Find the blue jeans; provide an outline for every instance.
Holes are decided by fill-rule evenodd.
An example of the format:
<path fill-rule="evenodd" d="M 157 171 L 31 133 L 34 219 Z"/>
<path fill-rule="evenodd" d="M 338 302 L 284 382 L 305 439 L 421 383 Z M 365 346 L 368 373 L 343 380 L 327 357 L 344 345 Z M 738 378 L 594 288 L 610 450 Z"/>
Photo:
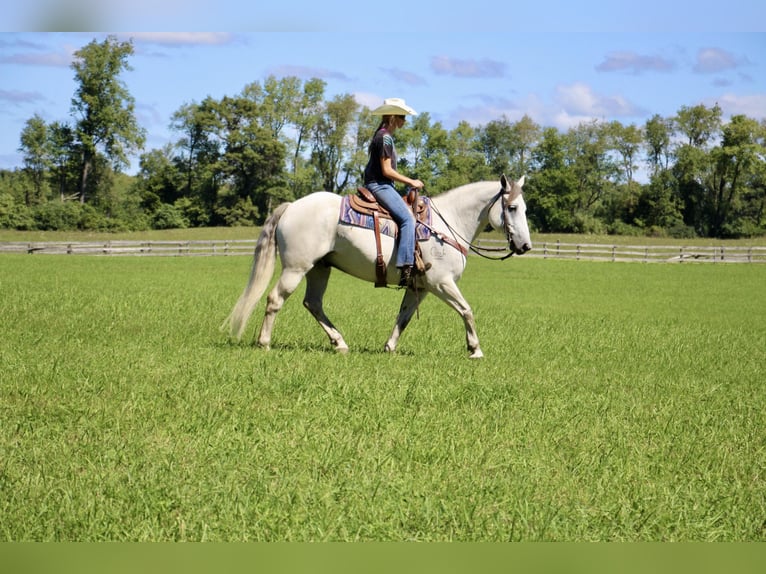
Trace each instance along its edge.
<path fill-rule="evenodd" d="M 393 219 L 398 226 L 398 244 L 396 262 L 397 267 L 414 264 L 415 238 L 415 220 L 411 210 L 403 199 L 391 184 L 365 183 L 366 188 L 375 196 L 379 203 L 391 213 Z"/>

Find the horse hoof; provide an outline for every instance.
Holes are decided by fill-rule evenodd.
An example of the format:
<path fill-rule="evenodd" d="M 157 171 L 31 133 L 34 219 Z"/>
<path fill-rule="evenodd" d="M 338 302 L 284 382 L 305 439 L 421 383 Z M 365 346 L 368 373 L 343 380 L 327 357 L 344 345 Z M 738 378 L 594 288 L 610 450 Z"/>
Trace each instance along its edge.
<path fill-rule="evenodd" d="M 484 357 L 483 353 L 480 349 L 476 349 L 469 357 L 471 359 L 479 359 Z"/>
<path fill-rule="evenodd" d="M 342 355 L 348 354 L 349 350 L 349 348 L 348 346 L 344 346 L 342 347 L 336 347 L 336 349 L 335 349 L 338 354 L 344 354 Z"/>
<path fill-rule="evenodd" d="M 395 352 L 395 347 L 393 347 L 387 343 L 384 348 L 384 351 L 388 353 L 392 353 Z"/>

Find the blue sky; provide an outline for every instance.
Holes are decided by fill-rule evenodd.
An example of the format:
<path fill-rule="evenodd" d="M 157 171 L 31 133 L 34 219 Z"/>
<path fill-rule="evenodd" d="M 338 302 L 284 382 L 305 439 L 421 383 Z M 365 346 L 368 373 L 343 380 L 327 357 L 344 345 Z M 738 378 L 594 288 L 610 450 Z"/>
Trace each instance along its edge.
<path fill-rule="evenodd" d="M 564 129 L 593 118 L 641 125 L 654 114 L 673 116 L 681 106 L 720 104 L 725 117 L 739 113 L 766 120 L 766 9 L 742 0 L 731 0 L 725 14 L 705 13 L 698 3 L 645 1 L 639 7 L 606 10 L 608 3 L 595 0 L 557 8 L 536 2 L 532 8 L 480 0 L 454 7 L 429 8 L 428 2 L 387 2 L 390 14 L 381 15 L 368 6 L 328 0 L 323 3 L 294 1 L 288 10 L 255 0 L 240 6 L 229 0 L 116 1 L 66 0 L 81 27 L 103 29 L 134 42 L 133 70 L 121 76 L 136 101 L 137 119 L 147 132 L 147 150 L 178 139 L 168 128 L 171 115 L 184 103 L 239 93 L 246 84 L 274 76 L 320 77 L 327 82 L 326 97 L 351 93 L 362 104 L 374 107 L 386 97 L 398 96 L 450 129 L 463 119 L 477 126 L 505 116 L 512 122 L 527 114 L 540 124 Z M 20 167 L 19 134 L 26 120 L 38 113 L 47 121 L 67 121 L 75 85 L 70 65 L 73 52 L 94 39 L 103 40 L 103 32 L 66 33 L 37 31 L 52 27 L 56 11 L 48 0 L 36 0 L 24 8 L 10 6 L 8 30 L 0 35 L 0 168 Z M 153 11 L 150 19 L 134 16 L 140 6 Z M 181 29 L 185 32 L 130 32 L 137 29 Z M 188 31 L 224 28 L 227 32 Z"/>

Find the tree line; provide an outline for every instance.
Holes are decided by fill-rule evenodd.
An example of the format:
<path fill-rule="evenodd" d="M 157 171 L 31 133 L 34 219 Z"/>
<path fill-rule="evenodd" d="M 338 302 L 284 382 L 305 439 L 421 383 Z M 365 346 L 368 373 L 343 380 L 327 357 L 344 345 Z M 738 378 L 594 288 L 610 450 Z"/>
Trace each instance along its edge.
<path fill-rule="evenodd" d="M 349 94 L 326 99 L 324 80 L 272 77 L 246 85 L 239 94 L 184 103 L 169 120 L 176 141 L 159 149 L 144 150 L 145 132 L 136 121 L 133 98 L 119 75 L 130 67 L 133 44 L 110 36 L 99 43 L 96 39 L 76 52 L 72 66 L 77 86 L 71 101 L 71 122 L 46 122 L 38 114 L 28 119 L 19 137 L 23 167 L 0 171 L 0 227 L 22 229 L 140 230 L 154 228 L 261 224 L 277 203 L 298 198 L 319 189 L 348 194 L 361 184 L 369 142 L 379 120 Z M 505 117 L 477 127 L 462 121 L 452 130 L 422 112 L 396 134 L 400 168 L 411 177 L 423 180 L 431 196 L 468 182 L 498 178 L 502 172 L 516 178 L 527 174 L 525 191 L 531 228 L 539 232 L 603 233 L 687 237 L 740 237 L 766 234 L 766 123 L 739 114 L 724 122 L 720 106 L 682 106 L 674 117 L 653 116 L 641 126 L 602 121 L 585 122 L 566 131 L 538 125 L 528 115 L 515 122 Z M 133 177 L 122 173 L 131 154 L 139 154 L 139 170 Z"/>

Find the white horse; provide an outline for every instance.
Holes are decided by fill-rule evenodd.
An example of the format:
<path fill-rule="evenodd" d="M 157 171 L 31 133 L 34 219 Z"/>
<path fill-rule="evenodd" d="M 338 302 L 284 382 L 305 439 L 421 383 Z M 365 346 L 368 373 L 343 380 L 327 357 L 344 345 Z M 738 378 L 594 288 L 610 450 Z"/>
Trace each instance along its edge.
<path fill-rule="evenodd" d="M 303 304 L 321 325 L 336 350 L 345 354 L 349 348 L 341 334 L 323 312 L 323 297 L 333 267 L 367 282 L 375 282 L 376 244 L 373 231 L 339 222 L 341 195 L 320 191 L 279 206 L 265 223 L 255 248 L 254 261 L 248 284 L 222 327 L 234 338 L 241 339 L 249 318 L 272 278 L 278 249 L 282 266 L 281 275 L 268 296 L 264 319 L 257 342 L 261 347 L 269 348 L 276 315 L 305 276 L 306 288 Z M 406 289 L 393 330 L 385 346 L 385 351 L 394 352 L 399 339 L 425 295 L 430 292 L 453 308 L 462 318 L 465 324 L 467 347 L 471 358 L 482 358 L 472 310 L 456 285 L 466 266 L 467 249 L 476 249 L 472 242 L 488 222 L 494 229 L 504 231 L 512 254 L 522 254 L 532 248 L 522 190 L 524 177 L 513 183 L 503 175 L 499 181 L 485 181 L 465 185 L 431 198 L 433 236 L 420 244 L 427 272 L 415 276 L 415 284 Z M 399 272 L 395 267 L 395 243 L 393 237 L 381 236 L 381 245 L 387 268 L 387 283 L 398 284 Z"/>

